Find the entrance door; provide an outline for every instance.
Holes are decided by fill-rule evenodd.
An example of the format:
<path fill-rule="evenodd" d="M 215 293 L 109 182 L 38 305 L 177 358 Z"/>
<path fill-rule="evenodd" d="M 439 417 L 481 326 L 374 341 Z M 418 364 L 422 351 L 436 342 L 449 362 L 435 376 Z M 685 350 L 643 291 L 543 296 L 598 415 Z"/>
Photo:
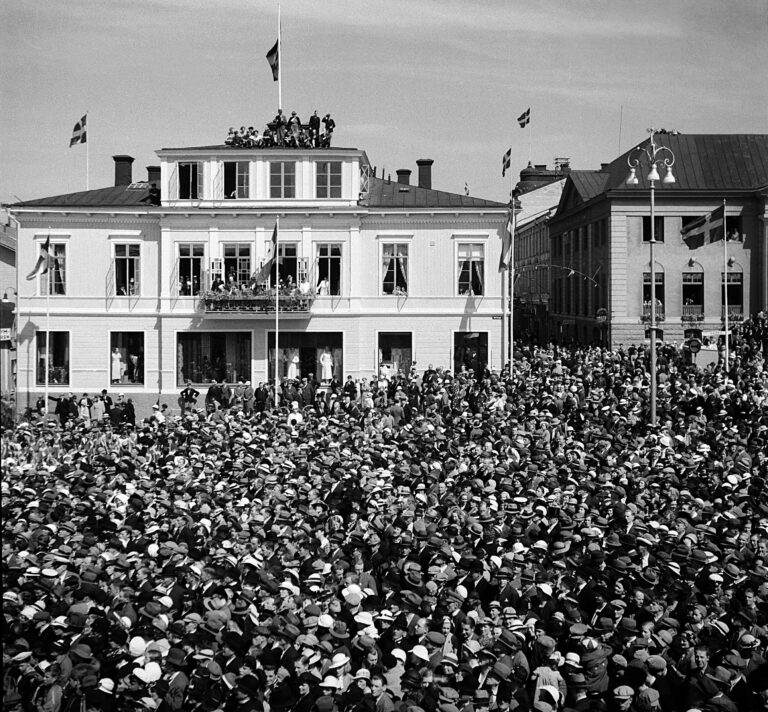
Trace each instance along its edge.
<path fill-rule="evenodd" d="M 487 365 L 488 357 L 488 332 L 455 332 L 454 337 L 454 372 L 459 372 L 472 370 L 475 375 L 481 375 Z"/>
<path fill-rule="evenodd" d="M 408 332 L 380 332 L 378 336 L 378 362 L 380 375 L 383 367 L 389 370 L 389 375 L 395 375 L 399 373 L 406 375 L 410 372 L 412 361 L 412 334 Z"/>

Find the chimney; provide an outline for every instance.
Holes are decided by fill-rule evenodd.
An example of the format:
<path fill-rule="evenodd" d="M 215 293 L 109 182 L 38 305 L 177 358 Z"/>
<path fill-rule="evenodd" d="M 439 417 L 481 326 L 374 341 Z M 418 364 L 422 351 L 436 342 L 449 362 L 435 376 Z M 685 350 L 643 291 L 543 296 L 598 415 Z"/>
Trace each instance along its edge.
<path fill-rule="evenodd" d="M 115 165 L 115 186 L 128 185 L 132 183 L 132 165 L 134 158 L 127 155 L 115 155 L 113 158 Z"/>
<path fill-rule="evenodd" d="M 397 182 L 400 184 L 409 185 L 410 177 L 412 171 L 409 169 L 396 169 L 397 177 Z"/>
<path fill-rule="evenodd" d="M 160 166 L 147 166 L 147 180 L 149 184 L 155 183 L 159 184 L 161 175 L 161 170 Z"/>
<path fill-rule="evenodd" d="M 430 189 L 432 188 L 431 171 L 432 164 L 434 163 L 433 159 L 419 159 L 416 161 L 418 168 L 418 186 L 421 188 Z"/>

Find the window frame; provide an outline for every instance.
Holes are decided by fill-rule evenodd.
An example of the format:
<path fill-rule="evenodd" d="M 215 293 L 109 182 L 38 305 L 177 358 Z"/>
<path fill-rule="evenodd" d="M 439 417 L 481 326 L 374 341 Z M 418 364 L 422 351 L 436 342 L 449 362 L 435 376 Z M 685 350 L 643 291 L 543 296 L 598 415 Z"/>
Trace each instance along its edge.
<path fill-rule="evenodd" d="M 226 200 L 246 200 L 250 198 L 250 161 L 235 160 L 233 161 L 222 161 L 222 186 L 223 198 Z M 226 188 L 227 178 L 227 165 L 235 165 L 234 181 L 235 185 L 234 190 L 235 195 L 228 195 Z M 243 165 L 245 168 L 244 172 L 240 172 Z"/>
<path fill-rule="evenodd" d="M 174 360 L 174 375 L 176 387 L 180 389 L 184 388 L 186 384 L 186 380 L 192 380 L 193 385 L 198 386 L 206 386 L 210 385 L 211 381 L 194 381 L 186 375 L 182 380 L 179 359 L 179 335 L 186 334 L 201 337 L 206 334 L 212 334 L 216 335 L 225 334 L 244 334 L 248 336 L 250 340 L 250 346 L 248 358 L 249 366 L 247 380 L 254 381 L 253 377 L 255 366 L 254 350 L 255 338 L 253 329 L 234 329 L 218 330 L 214 329 L 196 330 L 185 330 L 181 329 L 174 332 L 174 343 L 176 351 L 176 357 Z M 228 380 L 230 384 L 234 381 Z"/>
<path fill-rule="evenodd" d="M 343 161 L 336 161 L 329 160 L 325 161 L 315 161 L 315 195 L 316 199 L 341 199 L 342 195 L 343 181 Z M 334 185 L 333 178 L 336 175 L 332 169 L 334 165 L 338 165 L 338 186 Z M 321 176 L 323 177 L 324 189 L 325 194 L 321 194 Z M 325 165 L 327 169 L 321 173 L 321 166 Z M 338 195 L 333 194 L 338 188 Z"/>
<path fill-rule="evenodd" d="M 703 271 L 691 271 L 681 273 L 681 306 L 691 306 L 700 307 L 704 310 L 706 293 L 705 288 L 705 276 Z M 685 303 L 686 295 L 686 285 L 698 285 L 701 296 L 701 303 L 693 302 L 689 305 Z"/>
<path fill-rule="evenodd" d="M 119 385 L 121 389 L 124 387 L 140 389 L 146 387 L 146 363 L 142 364 L 142 382 L 131 381 L 114 383 L 112 377 L 112 362 L 111 357 L 113 346 L 113 338 L 117 335 L 126 334 L 141 335 L 142 342 L 141 347 L 144 354 L 144 361 L 146 358 L 146 332 L 141 330 L 136 331 L 114 330 L 109 330 L 109 343 L 107 351 L 107 371 L 109 375 L 109 380 L 112 385 Z"/>
<path fill-rule="evenodd" d="M 654 273 L 656 283 L 655 288 L 651 290 L 655 298 L 658 298 L 657 293 L 660 285 L 662 293 L 661 304 L 662 309 L 666 307 L 666 285 L 665 272 L 657 270 Z M 645 306 L 645 292 L 646 284 L 650 286 L 650 271 L 643 271 L 641 301 L 641 306 Z"/>
<path fill-rule="evenodd" d="M 288 200 L 297 198 L 297 180 L 298 176 L 297 161 L 282 160 L 276 161 L 269 161 L 269 195 L 270 199 L 279 199 Z M 286 182 L 286 166 L 292 166 L 293 180 L 292 191 L 293 195 L 287 195 Z M 280 166 L 279 179 L 280 177 L 279 185 L 274 185 L 274 180 L 273 167 Z"/>
<path fill-rule="evenodd" d="M 665 243 L 665 216 L 655 215 L 655 226 L 654 243 Z M 642 215 L 641 234 L 641 241 L 644 243 L 650 243 L 650 215 Z"/>
<path fill-rule="evenodd" d="M 189 242 L 176 242 L 176 253 L 178 268 L 177 280 L 181 280 L 182 263 L 186 261 L 200 260 L 199 269 L 199 280 L 197 293 L 194 293 L 194 284 L 193 282 L 191 293 L 186 295 L 182 293 L 181 285 L 178 286 L 179 292 L 179 297 L 194 297 L 199 295 L 204 289 L 204 280 L 206 260 L 206 243 L 193 241 Z M 182 256 L 181 251 L 182 247 L 188 247 L 193 249 L 198 247 L 202 247 L 202 256 L 198 257 L 193 254 Z M 190 279 L 194 276 L 190 269 Z"/>
<path fill-rule="evenodd" d="M 487 282 L 486 275 L 486 246 L 485 242 L 464 238 L 464 241 L 456 241 L 456 247 L 454 264 L 455 266 L 455 276 L 454 283 L 456 296 L 465 297 L 471 296 L 476 297 L 481 297 L 486 296 L 486 286 Z M 469 261 L 469 268 L 470 274 L 468 284 L 469 288 L 467 292 L 461 292 L 461 250 L 469 247 L 471 252 L 474 248 L 479 248 L 481 252 L 481 268 L 480 279 L 482 291 L 479 293 L 474 292 L 472 288 L 472 265 L 477 261 L 474 256 L 470 256 Z"/>
<path fill-rule="evenodd" d="M 344 287 L 344 274 L 343 270 L 344 260 L 344 242 L 317 242 L 315 245 L 315 262 L 317 271 L 316 275 L 315 284 L 311 286 L 316 292 L 320 281 L 320 265 L 322 260 L 328 260 L 330 265 L 331 261 L 338 259 L 339 265 L 338 290 L 334 292 L 329 279 L 329 290 L 328 294 L 323 296 L 342 296 Z M 322 249 L 332 250 L 335 246 L 339 251 L 338 258 L 331 254 L 325 255 L 321 255 Z M 329 273 L 331 271 L 329 265 Z M 318 292 L 317 296 L 321 296 Z"/>
<path fill-rule="evenodd" d="M 49 249 L 54 253 L 57 247 L 63 249 L 64 278 L 62 284 L 63 290 L 58 293 L 52 290 L 55 270 L 51 269 L 45 274 L 36 274 L 37 295 L 41 296 L 60 297 L 67 296 L 67 274 L 68 250 L 70 238 L 71 237 L 69 233 L 57 235 L 46 232 L 35 235 L 34 240 L 36 247 L 35 263 L 42 253 L 42 248 L 45 244 L 46 240 L 50 237 Z"/>
<path fill-rule="evenodd" d="M 114 297 L 132 297 L 141 296 L 141 288 L 143 281 L 142 277 L 141 242 L 134 240 L 120 240 L 112 243 L 112 259 L 114 270 Z M 130 275 L 130 263 L 134 262 L 134 278 L 137 289 L 135 293 L 131 294 L 126 288 L 126 294 L 120 294 L 118 290 L 118 261 L 126 263 L 126 285 L 129 285 Z M 129 248 L 136 247 L 139 253 L 137 257 L 129 254 L 125 256 L 118 256 L 117 252 L 119 248 Z"/>
<path fill-rule="evenodd" d="M 407 240 L 397 239 L 388 239 L 381 242 L 379 265 L 379 288 L 381 296 L 410 296 L 411 277 L 410 272 L 411 242 Z M 404 291 L 399 293 L 397 290 L 397 265 L 395 265 L 392 292 L 387 292 L 384 285 L 387 272 L 387 268 L 384 267 L 384 262 L 385 252 L 388 247 L 397 248 L 405 248 L 406 252 L 405 259 L 405 287 Z M 394 254 L 393 258 L 402 260 L 402 256 Z"/>
<path fill-rule="evenodd" d="M 204 161 L 179 161 L 176 163 L 177 171 L 177 178 L 178 200 L 199 200 L 203 199 L 204 191 Z M 182 168 L 190 166 L 189 188 L 189 195 L 182 197 Z M 193 179 L 192 166 L 195 167 L 197 174 L 193 192 L 192 185 Z"/>
<path fill-rule="evenodd" d="M 249 283 L 251 276 L 254 272 L 254 253 L 253 244 L 249 242 L 223 242 L 221 244 L 222 278 L 227 287 L 229 284 L 228 277 L 227 260 L 235 260 L 235 280 L 238 285 Z M 227 256 L 227 250 L 234 247 L 235 251 L 235 256 Z M 248 252 L 247 257 L 240 254 L 241 248 L 247 248 Z M 243 267 L 247 259 L 247 268 Z"/>

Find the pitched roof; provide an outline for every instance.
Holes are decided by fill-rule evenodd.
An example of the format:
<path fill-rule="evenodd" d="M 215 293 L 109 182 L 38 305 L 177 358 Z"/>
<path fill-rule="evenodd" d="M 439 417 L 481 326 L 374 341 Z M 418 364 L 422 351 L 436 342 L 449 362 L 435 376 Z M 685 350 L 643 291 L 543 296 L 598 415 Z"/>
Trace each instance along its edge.
<path fill-rule="evenodd" d="M 147 207 L 149 203 L 149 183 L 134 183 L 131 184 L 71 193 L 19 202 L 9 206 L 14 208 L 47 207 L 71 207 L 76 208 L 95 207 Z"/>
<path fill-rule="evenodd" d="M 664 185 L 663 190 L 755 190 L 768 185 L 768 134 L 667 134 L 656 134 L 656 145 L 668 147 L 674 154 L 675 160 L 673 168 L 676 184 Z M 625 182 L 628 172 L 627 158 L 633 149 L 617 158 L 606 167 L 606 189 L 621 190 L 635 190 L 649 187 L 646 177 L 649 167 L 647 157 L 643 155 L 637 174 L 639 182 L 637 186 L 626 186 Z M 642 142 L 639 147 L 648 149 L 650 138 Z M 670 155 L 664 151 L 656 156 L 661 159 Z"/>
<path fill-rule="evenodd" d="M 499 202 L 449 192 L 423 188 L 414 185 L 388 181 L 372 176 L 369 180 L 369 188 L 368 195 L 360 201 L 361 205 L 373 208 L 507 208 L 507 204 Z"/>
<path fill-rule="evenodd" d="M 572 170 L 569 175 L 575 189 L 583 201 L 586 202 L 605 190 L 608 182 L 609 175 L 603 171 L 589 170 Z"/>

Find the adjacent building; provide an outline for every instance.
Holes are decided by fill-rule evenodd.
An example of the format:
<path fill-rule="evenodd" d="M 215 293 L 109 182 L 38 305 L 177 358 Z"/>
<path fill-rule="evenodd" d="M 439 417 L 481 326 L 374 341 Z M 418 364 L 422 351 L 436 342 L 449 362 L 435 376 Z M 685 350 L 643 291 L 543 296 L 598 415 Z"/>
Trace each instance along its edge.
<path fill-rule="evenodd" d="M 652 289 L 649 248 L 651 230 L 648 164 L 644 158 L 637 171 L 638 185 L 626 185 L 629 151 L 595 171 L 572 170 L 566 179 L 559 205 L 549 224 L 552 268 L 550 308 L 554 336 L 563 341 L 617 345 L 642 342 L 647 336 L 651 299 L 656 299 L 661 339 L 678 343 L 693 332 L 718 336 L 723 330 L 726 289 L 730 323 L 735 324 L 768 305 L 768 135 L 690 135 L 663 133 L 655 135 L 657 144 L 669 147 L 675 156 L 673 184 L 655 183 L 655 284 Z M 684 241 L 681 231 L 692 222 L 721 206 L 726 199 L 726 232 L 737 237 L 727 243 L 728 260 L 724 260 L 723 241 Z M 650 138 L 639 146 L 647 148 Z"/>
<path fill-rule="evenodd" d="M 250 148 L 216 145 L 158 150 L 159 166 L 148 167 L 146 178 L 133 180 L 131 156 L 115 156 L 115 186 L 17 203 L 10 208 L 18 226 L 18 272 L 28 274 L 50 236 L 51 270 L 30 281 L 19 277 L 19 354 L 17 384 L 21 405 L 43 392 L 117 390 L 143 404 L 179 392 L 187 380 L 204 387 L 213 380 L 260 382 L 273 378 L 276 366 L 281 377 L 365 377 L 432 364 L 456 370 L 502 367 L 504 333 L 501 279 L 497 269 L 506 204 L 433 189 L 431 159 L 418 160 L 418 180 L 411 184 L 410 170 L 399 170 L 397 183 L 376 176 L 364 151 L 350 148 Z M 277 223 L 278 260 L 272 264 L 273 232 Z M 276 354 L 276 309 L 279 316 Z"/>

